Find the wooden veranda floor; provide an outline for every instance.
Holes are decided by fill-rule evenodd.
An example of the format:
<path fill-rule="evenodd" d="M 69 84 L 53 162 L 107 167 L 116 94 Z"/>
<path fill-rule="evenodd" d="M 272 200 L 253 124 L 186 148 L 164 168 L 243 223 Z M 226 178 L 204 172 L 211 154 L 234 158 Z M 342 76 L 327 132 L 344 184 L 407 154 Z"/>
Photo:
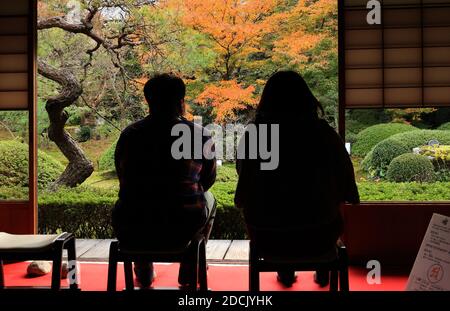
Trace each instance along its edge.
<path fill-rule="evenodd" d="M 207 245 L 207 260 L 210 262 L 235 263 L 244 263 L 248 262 L 249 244 L 247 240 L 210 240 Z M 109 253 L 109 247 L 112 240 L 84 239 L 77 239 L 76 244 L 77 254 L 78 260 L 83 261 L 106 262 L 108 261 Z"/>

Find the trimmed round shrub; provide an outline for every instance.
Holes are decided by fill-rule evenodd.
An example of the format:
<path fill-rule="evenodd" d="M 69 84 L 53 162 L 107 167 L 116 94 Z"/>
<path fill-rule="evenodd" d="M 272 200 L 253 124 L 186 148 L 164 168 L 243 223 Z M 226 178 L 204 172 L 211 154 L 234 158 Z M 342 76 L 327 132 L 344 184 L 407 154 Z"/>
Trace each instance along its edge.
<path fill-rule="evenodd" d="M 369 151 L 377 144 L 387 138 L 395 134 L 416 130 L 416 128 L 412 126 L 407 124 L 397 123 L 388 123 L 386 124 L 380 124 L 369 127 L 358 133 L 356 137 L 356 141 L 352 147 L 352 154 L 362 157 L 366 156 Z"/>
<path fill-rule="evenodd" d="M 366 172 L 370 172 L 371 170 L 371 165 L 373 149 L 372 150 L 367 153 L 367 154 L 361 162 L 361 166 L 362 170 Z"/>
<path fill-rule="evenodd" d="M 115 171 L 115 158 L 114 160 L 116 146 L 117 144 L 117 140 L 100 156 L 99 161 L 99 170 L 102 171 Z"/>
<path fill-rule="evenodd" d="M 372 175 L 380 177 L 384 177 L 386 173 L 388 167 L 392 160 L 399 155 L 410 152 L 406 145 L 400 141 L 392 140 L 384 140 L 378 144 L 371 152 L 370 155 L 371 157 L 367 164 L 364 164 L 364 166 L 368 167 L 368 170 Z"/>
<path fill-rule="evenodd" d="M 426 145 L 432 140 L 437 140 L 442 145 L 450 145 L 450 134 L 448 131 L 438 130 L 417 130 L 409 132 L 394 135 L 389 138 L 394 140 L 401 141 L 406 144 L 409 149 L 411 150 L 416 147 Z"/>
<path fill-rule="evenodd" d="M 438 129 L 439 130 L 443 130 L 450 131 L 450 122 L 446 122 L 448 123 L 445 123 L 439 126 Z"/>
<path fill-rule="evenodd" d="M 399 156 L 392 160 L 388 167 L 387 174 L 387 180 L 395 182 L 430 182 L 434 181 L 434 167 L 431 161 L 425 156 L 416 154 L 408 153 Z"/>
<path fill-rule="evenodd" d="M 402 154 L 407 153 L 411 153 L 413 149 L 420 146 L 427 145 L 430 140 L 438 140 L 441 144 L 450 145 L 450 131 L 432 130 L 415 130 L 402 133 L 396 134 L 384 140 L 376 145 L 371 152 L 368 153 L 362 163 L 362 166 L 365 171 L 370 173 L 371 177 L 384 177 L 386 172 L 387 167 L 393 159 Z M 388 150 L 391 146 L 393 150 Z"/>
<path fill-rule="evenodd" d="M 28 145 L 15 141 L 0 141 L 0 184 L 3 187 L 27 187 L 29 183 L 28 179 L 29 155 L 28 157 L 29 150 Z M 52 182 L 56 180 L 64 170 L 64 166 L 58 161 L 44 152 L 42 151 L 38 151 L 38 187 L 42 189 L 48 186 Z"/>

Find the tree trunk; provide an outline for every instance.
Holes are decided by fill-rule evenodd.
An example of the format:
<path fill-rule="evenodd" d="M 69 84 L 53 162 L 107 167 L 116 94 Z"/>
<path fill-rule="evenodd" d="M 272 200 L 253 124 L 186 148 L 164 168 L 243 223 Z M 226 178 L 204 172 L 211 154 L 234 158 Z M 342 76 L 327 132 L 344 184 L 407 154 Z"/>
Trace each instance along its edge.
<path fill-rule="evenodd" d="M 84 182 L 92 173 L 94 169 L 93 164 L 85 155 L 83 151 L 76 142 L 64 128 L 69 115 L 63 110 L 74 103 L 82 93 L 82 89 L 81 85 L 74 75 L 68 70 L 63 68 L 57 69 L 49 65 L 40 59 L 38 62 L 38 72 L 43 76 L 58 83 L 61 88 L 57 95 L 47 99 L 46 108 L 50 122 L 48 133 L 49 139 L 54 142 L 69 161 L 69 163 L 64 171 L 58 179 L 50 185 L 50 190 L 55 190 L 61 186 L 74 187 Z"/>

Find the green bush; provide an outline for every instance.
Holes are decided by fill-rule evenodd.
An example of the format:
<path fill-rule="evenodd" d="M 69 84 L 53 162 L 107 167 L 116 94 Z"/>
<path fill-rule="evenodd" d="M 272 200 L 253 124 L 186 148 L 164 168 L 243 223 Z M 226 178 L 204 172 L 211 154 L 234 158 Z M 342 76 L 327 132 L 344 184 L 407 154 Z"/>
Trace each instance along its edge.
<path fill-rule="evenodd" d="M 450 122 L 446 122 L 448 123 L 445 123 L 439 126 L 438 129 L 439 130 L 445 130 L 450 131 Z"/>
<path fill-rule="evenodd" d="M 434 145 L 432 146 L 423 146 L 418 149 L 418 153 L 422 155 L 427 156 L 432 162 L 437 170 L 440 171 L 446 170 L 447 172 L 450 168 L 450 145 Z M 448 175 L 444 172 L 443 172 L 442 176 Z"/>
<path fill-rule="evenodd" d="M 366 156 L 362 163 L 363 169 L 367 172 L 369 172 L 372 177 L 382 177 L 385 175 L 387 167 L 394 158 L 405 153 L 411 153 L 413 149 L 420 146 L 427 145 L 430 140 L 438 140 L 441 144 L 450 145 L 450 132 L 438 130 L 415 130 L 402 133 L 396 134 L 384 140 L 376 145 Z M 392 146 L 392 150 L 388 150 L 390 146 Z"/>
<path fill-rule="evenodd" d="M 81 126 L 79 129 L 79 131 L 77 131 L 76 138 L 78 142 L 85 142 L 91 139 L 93 135 L 93 131 L 92 131 L 91 127 L 87 126 Z"/>
<path fill-rule="evenodd" d="M 51 234 L 63 231 L 74 233 L 77 238 L 95 238 L 100 239 L 113 238 L 113 231 L 111 223 L 111 212 L 117 198 L 117 191 L 105 190 L 83 187 L 67 189 L 62 188 L 56 192 L 44 192 L 39 194 L 38 204 L 39 220 L 39 233 Z"/>
<path fill-rule="evenodd" d="M 371 175 L 375 175 L 375 173 L 371 167 L 371 163 L 373 154 L 373 148 L 372 150 L 367 153 L 367 154 L 361 162 L 361 169 L 366 172 L 370 174 Z"/>
<path fill-rule="evenodd" d="M 384 177 L 386 173 L 388 167 L 392 160 L 399 155 L 410 152 L 406 145 L 399 141 L 393 140 L 384 140 L 378 144 L 373 150 L 369 152 L 362 164 L 363 168 L 373 177 Z"/>
<path fill-rule="evenodd" d="M 445 182 L 450 182 L 450 169 L 446 168 L 439 168 L 435 173 L 435 179 L 436 181 Z"/>
<path fill-rule="evenodd" d="M 408 154 L 403 154 L 393 159 L 388 168 L 386 177 L 389 181 L 396 182 L 409 182 L 413 181 L 420 182 L 432 182 L 434 179 L 434 167 L 431 161 L 425 156 L 411 153 L 406 153 Z"/>
<path fill-rule="evenodd" d="M 419 153 L 423 155 L 432 157 L 438 159 L 444 160 L 446 161 L 450 161 L 450 146 L 448 145 L 434 145 L 430 146 L 421 146 L 419 149 Z"/>
<path fill-rule="evenodd" d="M 81 125 L 83 119 L 86 114 L 90 112 L 90 109 L 87 107 L 69 106 L 64 110 L 68 113 L 69 117 L 67 121 L 67 124 L 72 126 L 76 126 Z"/>
<path fill-rule="evenodd" d="M 102 171 L 115 171 L 115 163 L 114 159 L 116 146 L 117 144 L 117 140 L 100 156 L 99 161 L 99 170 Z"/>
<path fill-rule="evenodd" d="M 352 153 L 356 156 L 363 157 L 377 144 L 387 138 L 395 134 L 411 131 L 417 129 L 412 126 L 407 124 L 395 123 L 387 123 L 385 124 L 379 124 L 369 127 L 358 133 L 356 137 L 356 141 L 352 147 Z"/>
<path fill-rule="evenodd" d="M 416 130 L 408 132 L 397 134 L 390 137 L 389 139 L 391 139 L 404 142 L 411 151 L 414 147 L 418 147 L 426 145 L 432 140 L 438 140 L 440 144 L 445 145 L 450 145 L 450 134 L 448 131 L 436 130 Z"/>
<path fill-rule="evenodd" d="M 29 157 L 29 150 L 28 145 L 15 141 L 0 141 L 0 185 L 3 187 L 27 187 L 29 183 L 28 179 Z M 52 182 L 57 179 L 64 169 L 63 165 L 58 161 L 44 152 L 39 150 L 38 155 L 38 187 L 42 189 L 48 186 Z"/>

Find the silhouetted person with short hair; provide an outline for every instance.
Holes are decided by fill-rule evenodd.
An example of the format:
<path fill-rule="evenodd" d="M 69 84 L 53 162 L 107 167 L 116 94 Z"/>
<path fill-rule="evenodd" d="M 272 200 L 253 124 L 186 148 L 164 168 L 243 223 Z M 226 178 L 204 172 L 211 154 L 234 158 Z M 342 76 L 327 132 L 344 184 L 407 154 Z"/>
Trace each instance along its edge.
<path fill-rule="evenodd" d="M 294 71 L 283 71 L 275 74 L 269 79 L 263 91 L 261 100 L 253 123 L 257 125 L 264 124 L 279 124 L 279 166 L 274 170 L 261 170 L 262 158 L 238 160 L 237 167 L 239 178 L 235 198 L 236 205 L 243 210 L 250 238 L 267 251 L 279 255 L 291 256 L 302 255 L 302 251 L 307 250 L 309 256 L 321 255 L 334 247 L 343 229 L 340 205 L 344 202 L 358 203 L 359 199 L 352 163 L 343 142 L 333 128 L 324 120 L 319 117 L 319 111 L 323 112 L 323 108 L 314 96 L 301 76 Z M 278 271 L 278 280 L 290 287 L 296 279 L 295 270 Z M 328 283 L 328 271 L 317 271 L 315 281 L 324 287 Z M 275 230 L 270 234 L 265 234 L 257 229 L 269 228 Z M 290 237 L 285 234 L 286 230 L 294 232 Z M 277 235 L 276 228 L 281 229 Z"/>
<path fill-rule="evenodd" d="M 203 230 L 209 237 L 211 221 L 215 214 L 214 199 L 207 190 L 214 184 L 216 176 L 216 158 L 205 157 L 203 153 L 199 159 L 173 157 L 172 144 L 180 137 L 171 135 L 174 126 L 185 125 L 192 131 L 193 137 L 196 133 L 202 135 L 202 146 L 209 142 L 209 152 L 214 152 L 214 146 L 211 142 L 211 136 L 200 126 L 188 121 L 183 117 L 184 111 L 185 84 L 180 78 L 165 73 L 152 78 L 144 86 L 144 94 L 151 110 L 149 116 L 127 127 L 122 133 L 117 143 L 115 154 L 115 165 L 120 184 L 119 199 L 113 211 L 113 227 L 121 244 L 140 249 L 165 248 L 187 244 L 199 230 Z M 148 262 L 135 262 L 135 274 L 142 287 L 149 287 L 154 279 L 153 264 Z M 180 267 L 179 280 L 180 285 L 190 285 L 193 262 L 187 257 Z"/>

